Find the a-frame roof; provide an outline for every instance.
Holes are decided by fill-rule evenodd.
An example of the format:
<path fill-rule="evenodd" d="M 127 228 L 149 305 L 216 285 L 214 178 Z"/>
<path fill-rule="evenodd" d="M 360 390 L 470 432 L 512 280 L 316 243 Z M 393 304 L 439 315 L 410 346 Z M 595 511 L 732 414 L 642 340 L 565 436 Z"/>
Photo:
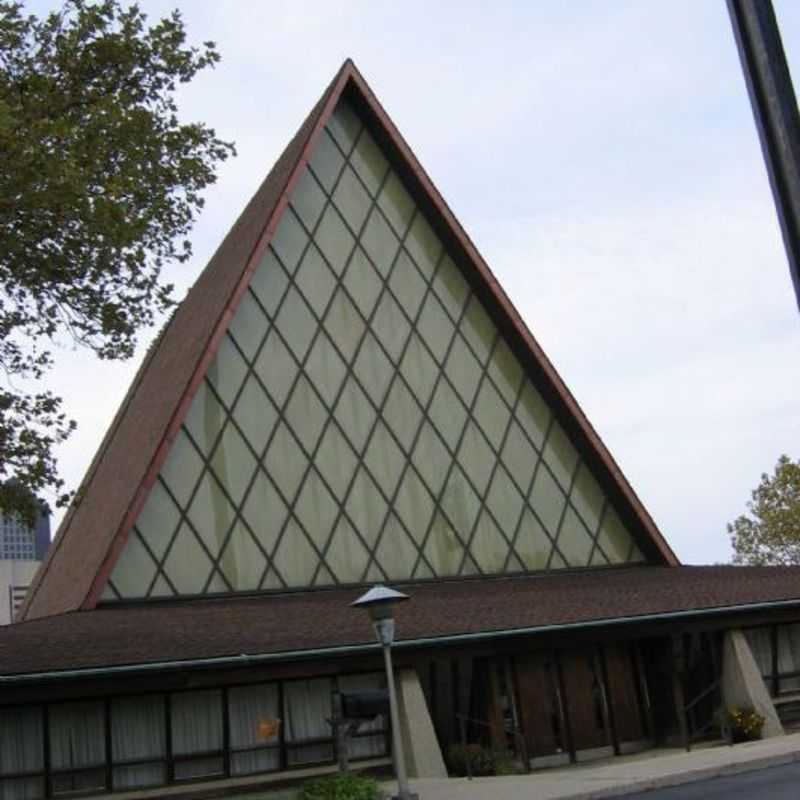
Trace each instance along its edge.
<path fill-rule="evenodd" d="M 254 272 L 280 221 L 293 188 L 338 102 L 345 97 L 367 122 L 377 142 L 389 156 L 408 189 L 430 221 L 533 380 L 589 464 L 650 563 L 676 565 L 677 559 L 574 399 L 488 267 L 354 65 L 348 59 L 298 131 L 149 352 L 88 473 L 25 602 L 21 618 L 31 619 L 95 606 L 190 406 Z"/>

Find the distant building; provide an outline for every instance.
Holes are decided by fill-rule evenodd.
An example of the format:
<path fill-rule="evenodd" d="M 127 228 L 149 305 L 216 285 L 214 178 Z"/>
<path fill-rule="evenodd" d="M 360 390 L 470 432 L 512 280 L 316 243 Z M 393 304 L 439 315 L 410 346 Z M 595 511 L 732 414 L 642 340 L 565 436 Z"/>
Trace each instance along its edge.
<path fill-rule="evenodd" d="M 29 526 L 17 515 L 0 515 L 0 625 L 8 624 L 13 621 L 39 566 L 46 555 L 50 541 L 50 519 L 48 513 L 40 513 L 34 527 Z"/>

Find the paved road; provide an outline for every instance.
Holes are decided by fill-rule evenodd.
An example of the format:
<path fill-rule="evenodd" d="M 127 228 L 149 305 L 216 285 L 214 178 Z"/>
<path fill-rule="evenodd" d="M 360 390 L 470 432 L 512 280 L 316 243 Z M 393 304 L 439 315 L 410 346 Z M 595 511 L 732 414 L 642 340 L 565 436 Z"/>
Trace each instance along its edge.
<path fill-rule="evenodd" d="M 631 800 L 760 800 L 797 800 L 800 795 L 800 762 L 770 768 L 728 777 L 720 778 L 664 789 L 626 796 Z"/>

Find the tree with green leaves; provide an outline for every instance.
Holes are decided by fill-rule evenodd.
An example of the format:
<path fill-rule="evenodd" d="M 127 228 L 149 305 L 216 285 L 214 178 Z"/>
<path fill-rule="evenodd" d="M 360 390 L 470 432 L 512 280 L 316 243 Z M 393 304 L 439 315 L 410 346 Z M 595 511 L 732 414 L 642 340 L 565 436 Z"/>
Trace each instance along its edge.
<path fill-rule="evenodd" d="M 793 461 L 785 454 L 778 459 L 773 475 L 762 474 L 760 484 L 751 494 L 751 500 L 747 503 L 748 513 L 739 517 L 728 525 L 734 551 L 734 563 L 750 565 L 779 565 L 800 564 L 800 461 Z"/>
<path fill-rule="evenodd" d="M 187 236 L 203 204 L 201 192 L 215 180 L 215 167 L 235 151 L 204 124 L 182 122 L 177 113 L 176 90 L 220 59 L 213 42 L 188 47 L 183 21 L 178 11 L 150 26 L 140 9 L 121 0 L 67 0 L 60 9 L 41 17 L 26 14 L 22 3 L 0 2 L 0 511 L 33 514 L 32 495 L 47 491 L 63 505 L 69 497 L 57 472 L 54 450 L 75 428 L 58 397 L 40 385 L 53 360 L 53 346 L 70 341 L 91 349 L 102 359 L 125 359 L 133 354 L 138 334 L 173 304 L 172 286 L 162 280 L 162 270 L 171 263 L 188 261 L 192 251 Z"/>

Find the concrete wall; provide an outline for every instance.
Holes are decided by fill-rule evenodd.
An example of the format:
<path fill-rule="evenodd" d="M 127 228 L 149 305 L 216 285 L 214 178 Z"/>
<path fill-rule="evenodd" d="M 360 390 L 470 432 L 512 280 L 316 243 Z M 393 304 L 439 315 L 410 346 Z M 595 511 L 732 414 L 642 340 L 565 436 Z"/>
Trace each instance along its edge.
<path fill-rule="evenodd" d="M 416 671 L 410 668 L 404 668 L 397 672 L 397 687 L 401 734 L 404 746 L 409 777 L 424 778 L 447 778 L 447 772 L 424 695 Z"/>
<path fill-rule="evenodd" d="M 752 707 L 766 718 L 762 732 L 763 739 L 783 735 L 784 730 L 763 680 L 759 669 L 746 638 L 741 630 L 735 629 L 725 632 L 723 647 L 722 695 L 726 708 L 734 705 Z"/>

